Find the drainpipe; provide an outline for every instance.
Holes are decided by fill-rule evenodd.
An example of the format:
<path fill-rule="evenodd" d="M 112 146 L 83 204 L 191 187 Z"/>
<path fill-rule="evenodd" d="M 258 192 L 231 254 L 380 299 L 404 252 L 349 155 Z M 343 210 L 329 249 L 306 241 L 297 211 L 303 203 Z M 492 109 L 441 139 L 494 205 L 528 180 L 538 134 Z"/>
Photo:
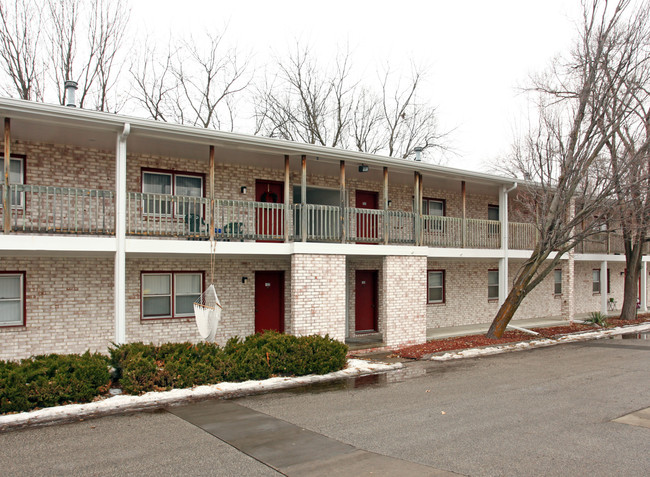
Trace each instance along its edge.
<path fill-rule="evenodd" d="M 125 300 L 126 288 L 125 244 L 127 201 L 126 178 L 126 163 L 127 149 L 126 145 L 130 130 L 130 124 L 125 122 L 122 132 L 117 134 L 116 149 L 116 169 L 115 214 L 116 218 L 115 223 L 116 249 L 114 269 L 115 275 L 114 279 L 115 319 L 115 344 L 122 344 L 126 342 L 126 305 Z"/>

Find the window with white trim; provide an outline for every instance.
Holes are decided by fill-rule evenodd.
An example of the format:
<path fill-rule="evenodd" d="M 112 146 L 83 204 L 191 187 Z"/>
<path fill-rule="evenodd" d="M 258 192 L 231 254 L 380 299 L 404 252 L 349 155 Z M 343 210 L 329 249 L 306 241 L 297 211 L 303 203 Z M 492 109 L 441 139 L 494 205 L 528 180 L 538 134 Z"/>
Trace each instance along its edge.
<path fill-rule="evenodd" d="M 23 274 L 19 273 L 15 274 L 10 273 L 5 275 L 0 273 L 0 326 L 20 326 L 24 324 L 24 281 Z"/>
<path fill-rule="evenodd" d="M 142 319 L 151 319 L 185 317 L 194 316 L 193 303 L 198 299 L 202 292 L 203 282 L 203 273 L 175 272 L 166 272 L 164 273 L 143 273 L 141 278 L 142 300 Z"/>
<path fill-rule="evenodd" d="M 601 292 L 600 275 L 600 271 L 599 269 L 595 269 L 593 270 L 592 271 L 592 292 L 595 294 L 600 294 Z"/>
<path fill-rule="evenodd" d="M 142 170 L 142 193 L 165 195 L 172 195 L 186 197 L 195 197 L 199 198 L 203 196 L 203 176 L 195 174 Z M 154 196 L 144 201 L 144 212 L 147 214 L 159 214 L 170 215 L 172 211 L 170 199 L 166 197 Z M 180 215 L 193 214 L 201 213 L 200 204 L 193 203 L 190 198 L 179 202 L 175 212 Z"/>
<path fill-rule="evenodd" d="M 561 269 L 558 269 L 554 270 L 554 294 L 557 295 L 561 295 L 562 293 L 562 271 Z"/>
<path fill-rule="evenodd" d="M 429 270 L 428 273 L 428 303 L 434 304 L 437 303 L 445 303 L 445 274 L 444 270 Z"/>
<path fill-rule="evenodd" d="M 499 296 L 499 274 L 498 270 L 488 270 L 488 300 L 498 300 Z"/>

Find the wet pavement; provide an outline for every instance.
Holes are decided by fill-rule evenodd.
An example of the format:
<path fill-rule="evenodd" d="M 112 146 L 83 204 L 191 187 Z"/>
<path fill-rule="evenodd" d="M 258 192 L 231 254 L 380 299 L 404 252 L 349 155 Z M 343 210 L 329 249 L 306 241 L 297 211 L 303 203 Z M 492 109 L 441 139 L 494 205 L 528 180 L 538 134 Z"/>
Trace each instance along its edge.
<path fill-rule="evenodd" d="M 169 412 L 200 428 L 251 457 L 286 475 L 299 476 L 363 475 L 384 476 L 446 476 L 459 475 L 423 465 L 363 450 L 301 427 L 240 405 L 231 401 L 207 401 L 186 406 L 170 408 Z"/>

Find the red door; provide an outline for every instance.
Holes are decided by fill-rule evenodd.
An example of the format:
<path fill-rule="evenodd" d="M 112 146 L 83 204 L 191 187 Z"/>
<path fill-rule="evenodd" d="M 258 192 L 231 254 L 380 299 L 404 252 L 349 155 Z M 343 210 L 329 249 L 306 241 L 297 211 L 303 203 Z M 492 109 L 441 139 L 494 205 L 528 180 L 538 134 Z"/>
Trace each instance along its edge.
<path fill-rule="evenodd" d="M 279 204 L 275 207 L 266 207 L 262 206 L 258 207 L 256 225 L 256 232 L 258 236 L 262 236 L 265 241 L 283 241 L 284 237 L 284 213 L 282 204 L 284 203 L 284 184 L 281 182 L 267 181 L 256 181 L 256 201 L 271 204 Z"/>
<path fill-rule="evenodd" d="M 284 332 L 284 271 L 255 271 L 255 333 L 267 330 L 272 330 Z"/>
<path fill-rule="evenodd" d="M 378 273 L 374 270 L 357 270 L 355 278 L 355 332 L 370 332 L 377 331 L 377 279 Z"/>
<path fill-rule="evenodd" d="M 356 236 L 359 243 L 378 243 L 378 215 L 374 214 L 371 215 L 357 212 L 356 228 L 357 232 Z M 355 205 L 357 209 L 370 209 L 374 210 L 378 209 L 378 192 L 364 191 L 356 190 L 356 203 Z"/>

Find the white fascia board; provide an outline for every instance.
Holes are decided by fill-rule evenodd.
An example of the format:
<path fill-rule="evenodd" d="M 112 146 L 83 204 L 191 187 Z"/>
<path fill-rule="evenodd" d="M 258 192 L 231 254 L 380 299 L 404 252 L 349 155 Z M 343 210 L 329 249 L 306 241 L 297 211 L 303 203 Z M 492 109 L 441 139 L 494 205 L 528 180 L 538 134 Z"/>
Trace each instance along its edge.
<path fill-rule="evenodd" d="M 431 247 L 427 249 L 427 255 L 429 258 L 462 259 L 499 259 L 504 258 L 504 251 L 501 249 L 481 249 L 459 248 L 435 248 Z"/>
<path fill-rule="evenodd" d="M 427 256 L 427 250 L 425 247 L 390 245 L 350 244 L 320 243 L 312 242 L 293 242 L 291 254 L 341 255 L 354 256 Z"/>
<path fill-rule="evenodd" d="M 181 141 L 207 145 L 227 145 L 244 148 L 252 148 L 284 155 L 308 155 L 337 161 L 344 160 L 371 165 L 390 167 L 409 171 L 428 172 L 441 177 L 448 177 L 499 185 L 512 185 L 516 180 L 500 176 L 396 158 L 348 150 L 246 134 L 226 132 L 192 126 L 169 123 L 109 113 L 15 99 L 0 98 L 0 115 L 38 121 L 47 121 L 59 124 L 63 121 L 83 123 L 88 126 L 117 132 L 121 130 L 125 122 L 131 125 L 131 136 L 159 137 L 164 139 Z"/>
<path fill-rule="evenodd" d="M 209 241 L 168 240 L 130 239 L 126 238 L 126 254 L 132 256 L 168 255 L 173 256 L 193 256 L 209 255 L 213 252 L 217 255 L 255 255 L 278 256 L 291 254 L 289 243 L 267 243 L 245 242 L 217 242 L 213 250 Z"/>
<path fill-rule="evenodd" d="M 612 255 L 604 254 L 577 254 L 576 252 L 575 256 L 575 261 L 595 261 L 600 262 L 604 261 L 611 262 L 625 262 L 625 255 L 618 255 L 610 254 Z"/>
<path fill-rule="evenodd" d="M 33 256 L 56 255 L 91 256 L 109 255 L 114 254 L 116 250 L 116 242 L 114 237 L 90 237 L 68 236 L 28 235 L 2 235 L 1 242 L 0 255 L 35 255 Z"/>

